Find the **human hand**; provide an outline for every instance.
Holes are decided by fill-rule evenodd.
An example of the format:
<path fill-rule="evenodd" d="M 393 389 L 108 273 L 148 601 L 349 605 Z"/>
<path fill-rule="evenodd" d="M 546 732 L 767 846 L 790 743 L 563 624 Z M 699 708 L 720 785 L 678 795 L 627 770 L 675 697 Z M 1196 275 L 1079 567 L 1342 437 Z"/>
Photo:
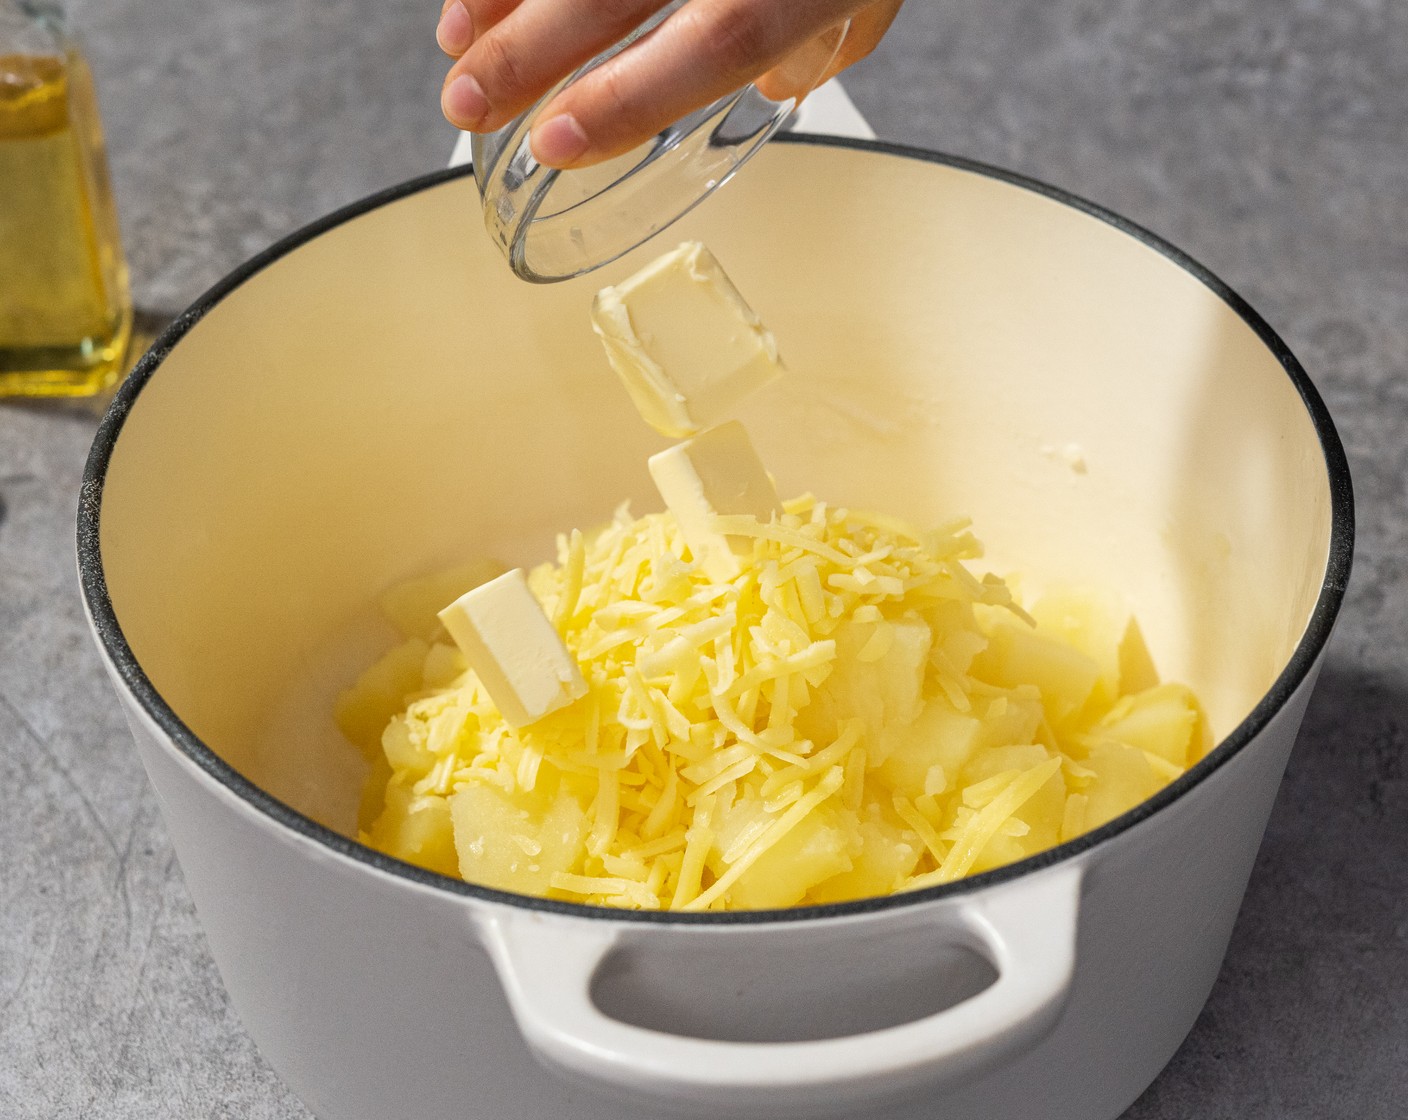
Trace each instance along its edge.
<path fill-rule="evenodd" d="M 538 162 L 556 168 L 585 167 L 627 152 L 687 114 L 753 81 L 773 100 L 798 95 L 872 52 L 897 14 L 904 0 L 689 0 L 658 27 L 562 91 L 538 117 L 529 141 Z M 574 70 L 624 38 L 667 4 L 667 0 L 444 0 L 436 39 L 454 61 L 442 89 L 442 111 L 451 123 L 466 131 L 487 132 L 502 127 Z M 837 29 L 849 18 L 851 26 L 838 50 L 834 50 Z"/>

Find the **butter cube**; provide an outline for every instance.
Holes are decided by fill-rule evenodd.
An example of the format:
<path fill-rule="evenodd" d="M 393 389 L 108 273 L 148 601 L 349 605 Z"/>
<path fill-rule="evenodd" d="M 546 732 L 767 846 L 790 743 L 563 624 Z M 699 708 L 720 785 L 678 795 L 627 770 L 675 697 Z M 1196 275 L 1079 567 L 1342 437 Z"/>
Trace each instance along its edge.
<path fill-rule="evenodd" d="M 644 420 L 667 437 L 689 436 L 724 419 L 742 398 L 782 374 L 775 339 L 740 295 L 712 254 L 700 242 L 686 242 L 618 285 L 599 290 L 592 307 L 592 326 Z"/>
<path fill-rule="evenodd" d="M 437 615 L 507 722 L 514 727 L 523 727 L 585 695 L 587 688 L 579 667 L 529 588 L 522 569 L 514 569 L 463 594 Z"/>
<path fill-rule="evenodd" d="M 732 420 L 649 457 L 648 468 L 659 493 L 674 516 L 695 559 L 713 580 L 728 580 L 740 571 L 738 558 L 752 551 L 750 538 L 720 534 L 712 523 L 716 516 L 751 515 L 764 522 L 782 511 L 775 486 L 758 456 L 743 425 Z"/>

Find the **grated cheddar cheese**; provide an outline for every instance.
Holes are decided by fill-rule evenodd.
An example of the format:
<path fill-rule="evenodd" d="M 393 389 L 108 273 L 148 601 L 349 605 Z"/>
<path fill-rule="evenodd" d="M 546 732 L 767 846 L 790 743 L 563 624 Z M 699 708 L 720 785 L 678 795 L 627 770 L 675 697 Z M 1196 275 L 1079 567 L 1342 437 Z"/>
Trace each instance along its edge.
<path fill-rule="evenodd" d="M 1099 826 L 1156 791 L 1210 749 L 1208 725 L 1188 688 L 1158 682 L 1133 620 L 1101 596 L 1056 592 L 1023 610 L 1001 579 L 968 570 L 982 550 L 964 520 L 924 532 L 890 516 L 836 508 L 807 495 L 765 523 L 745 514 L 714 518 L 714 531 L 745 542 L 737 574 L 723 580 L 696 564 L 670 512 L 634 518 L 624 506 L 604 529 L 560 537 L 557 560 L 531 571 L 528 584 L 582 671 L 587 694 L 525 727 L 510 727 L 453 645 L 417 620 L 402 627 L 415 635 L 372 668 L 338 703 L 338 722 L 374 763 L 362 809 L 362 841 L 401 859 L 487 886 L 593 904 L 641 909 L 726 910 L 827 903 L 937 885 L 1022 858 Z"/>

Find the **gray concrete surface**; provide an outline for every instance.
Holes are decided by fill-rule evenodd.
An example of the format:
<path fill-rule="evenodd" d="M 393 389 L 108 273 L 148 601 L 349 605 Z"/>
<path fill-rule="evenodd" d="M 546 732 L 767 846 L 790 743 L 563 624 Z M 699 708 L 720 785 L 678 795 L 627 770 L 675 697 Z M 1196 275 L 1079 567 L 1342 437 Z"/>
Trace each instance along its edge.
<path fill-rule="evenodd" d="M 1408 3 L 1392 0 L 913 0 L 885 46 L 853 72 L 849 88 L 880 134 L 1005 165 L 1064 186 L 1124 213 L 1190 251 L 1247 296 L 1302 358 L 1335 413 L 1353 463 L 1360 515 L 1355 578 L 1215 993 L 1183 1050 L 1129 1115 L 1130 1120 L 1384 1118 L 1408 1115 L 1408 418 Z M 5 1120 L 219 1118 L 290 1120 L 307 1115 L 262 1061 L 228 1006 L 115 701 L 85 630 L 73 572 L 73 513 L 80 469 L 97 420 L 93 408 L 0 405 L 0 1110 Z M 182 306 L 241 259 L 329 208 L 442 163 L 453 138 L 435 110 L 441 64 L 431 36 L 438 5 L 347 0 L 72 0 L 97 72 L 138 303 L 156 318 Z"/>

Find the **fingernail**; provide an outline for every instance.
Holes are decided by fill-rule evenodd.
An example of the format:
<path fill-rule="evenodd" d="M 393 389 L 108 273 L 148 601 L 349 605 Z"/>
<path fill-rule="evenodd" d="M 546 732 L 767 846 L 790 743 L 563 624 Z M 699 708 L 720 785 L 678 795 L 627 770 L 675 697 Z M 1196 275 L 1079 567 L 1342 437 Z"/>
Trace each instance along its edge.
<path fill-rule="evenodd" d="M 465 74 L 457 77 L 447 85 L 442 94 L 442 111 L 451 122 L 464 129 L 474 129 L 489 113 L 489 105 L 480 85 L 472 76 Z"/>
<path fill-rule="evenodd" d="M 463 54 L 472 43 L 474 36 L 472 20 L 465 6 L 457 0 L 446 9 L 442 15 L 436 30 L 437 41 L 443 51 L 453 55 Z"/>
<path fill-rule="evenodd" d="M 551 117 L 534 128 L 531 139 L 531 147 L 534 157 L 544 165 L 561 168 L 569 165 L 586 151 L 589 145 L 588 137 L 577 119 L 568 112 Z"/>

